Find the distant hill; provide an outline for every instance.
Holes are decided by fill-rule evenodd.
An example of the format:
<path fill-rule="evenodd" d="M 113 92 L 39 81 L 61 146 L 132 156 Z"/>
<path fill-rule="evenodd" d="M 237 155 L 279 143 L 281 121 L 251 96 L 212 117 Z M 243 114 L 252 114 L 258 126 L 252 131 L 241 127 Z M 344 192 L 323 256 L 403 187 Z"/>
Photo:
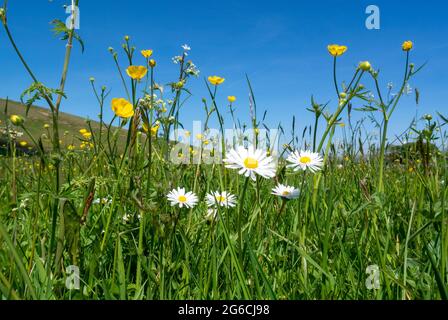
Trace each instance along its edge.
<path fill-rule="evenodd" d="M 8 105 L 7 116 L 5 113 L 6 99 L 0 99 L 0 127 L 4 127 L 5 120 L 11 115 L 14 114 L 19 115 L 25 118 L 25 124 L 27 128 L 36 139 L 45 134 L 49 135 L 44 126 L 46 124 L 50 125 L 50 131 L 52 125 L 51 112 L 49 109 L 36 106 L 31 107 L 27 117 L 25 116 L 26 112 L 26 107 L 21 103 L 9 100 Z M 78 147 L 80 143 L 79 137 L 80 138 L 79 130 L 83 128 L 89 130 L 89 128 L 86 122 L 87 118 L 84 118 L 63 112 L 59 112 L 59 132 L 63 147 L 73 144 Z M 97 132 L 99 131 L 99 122 L 91 120 L 92 131 Z M 31 144 L 31 140 L 24 134 L 18 141 L 25 141 Z M 126 130 L 121 130 L 123 131 L 120 135 L 120 140 L 125 140 L 127 132 Z M 44 146 L 49 148 L 50 144 L 49 139 L 43 139 Z"/>

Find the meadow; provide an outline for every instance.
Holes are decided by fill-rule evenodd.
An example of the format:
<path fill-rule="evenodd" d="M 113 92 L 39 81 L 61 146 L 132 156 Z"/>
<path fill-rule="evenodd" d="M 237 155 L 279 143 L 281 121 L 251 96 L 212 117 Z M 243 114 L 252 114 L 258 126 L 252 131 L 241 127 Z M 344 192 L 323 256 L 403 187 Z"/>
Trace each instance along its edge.
<path fill-rule="evenodd" d="M 412 62 L 413 42 L 406 41 L 391 49 L 402 60 L 403 80 L 398 88 L 382 88 L 381 75 L 370 62 L 364 61 L 354 68 L 352 79 L 339 80 L 337 64 L 347 50 L 347 46 L 331 44 L 326 49 L 335 66 L 329 72 L 334 80 L 335 100 L 325 106 L 313 100 L 297 112 L 312 112 L 315 119 L 302 133 L 293 127 L 289 142 L 278 145 L 271 140 L 274 129 L 283 134 L 287 128 L 267 128 L 257 106 L 254 89 L 247 78 L 250 105 L 243 111 L 238 97 L 228 96 L 226 106 L 217 103 L 224 77 L 213 75 L 202 76 L 189 57 L 191 48 L 184 44 L 173 61 L 180 76 L 167 84 L 158 83 L 157 49 L 134 48 L 130 36 L 124 36 L 122 48 L 109 50 L 124 89 L 111 92 L 91 78 L 92 94 L 97 98 L 99 119 L 87 121 L 62 113 L 64 101 L 70 97 L 64 88 L 69 74 L 71 50 L 80 39 L 76 31 L 56 21 L 55 29 L 67 45 L 60 86 L 56 89 L 46 87 L 32 71 L 9 29 L 6 4 L 0 11 L 0 19 L 10 42 L 32 83 L 24 92 L 21 103 L 1 100 L 0 146 L 0 299 L 87 299 L 91 300 L 162 299 L 330 299 L 341 300 L 374 299 L 403 300 L 448 298 L 448 218 L 445 210 L 446 182 L 445 118 L 443 114 L 424 116 L 414 121 L 395 144 L 389 143 L 388 127 L 412 79 L 423 69 Z M 195 76 L 204 81 L 203 134 L 192 136 L 180 120 L 186 98 L 191 95 L 188 84 Z M 379 141 L 372 139 L 361 121 L 351 122 L 351 115 L 359 112 L 380 131 Z M 240 112 L 251 114 L 251 122 L 245 125 L 237 119 Z M 114 119 L 104 119 L 104 108 L 112 108 Z M 219 126 L 212 137 L 209 124 L 213 119 Z M 227 128 L 235 132 L 234 140 L 224 139 Z M 334 136 L 342 132 L 344 139 L 337 143 Z M 47 109 L 37 109 L 36 103 L 47 104 Z M 192 147 L 184 141 L 196 141 Z"/>

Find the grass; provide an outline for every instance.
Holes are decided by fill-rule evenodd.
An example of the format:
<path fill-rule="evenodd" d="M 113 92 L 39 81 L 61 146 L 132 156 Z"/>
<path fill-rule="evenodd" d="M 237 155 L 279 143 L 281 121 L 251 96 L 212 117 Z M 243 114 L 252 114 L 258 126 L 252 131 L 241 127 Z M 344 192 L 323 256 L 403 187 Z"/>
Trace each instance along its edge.
<path fill-rule="evenodd" d="M 308 110 L 314 114 L 316 120 L 299 136 L 294 125 L 291 142 L 275 150 L 270 146 L 259 154 L 274 154 L 278 161 L 272 175 L 257 172 L 255 181 L 220 163 L 176 163 L 179 154 L 169 154 L 176 145 L 169 137 L 174 130 L 182 127 L 179 115 L 191 93 L 187 85 L 197 73 L 196 66 L 186 58 L 188 47 L 176 58 L 180 76 L 163 88 L 157 83 L 157 64 L 147 52 L 145 57 L 137 56 L 128 36 L 124 40 L 124 63 L 116 51 L 110 49 L 118 74 L 123 81 L 123 100 L 111 102 L 115 117 L 108 123 L 103 122 L 103 107 L 109 103 L 106 87 L 98 89 L 93 78 L 91 84 L 99 104 L 100 119 L 87 128 L 85 120 L 60 112 L 73 42 L 80 37 L 74 31 L 58 23 L 58 31 L 67 43 L 60 88 L 45 88 L 26 63 L 7 25 L 5 4 L 1 20 L 12 46 L 34 83 L 27 91 L 30 105 L 38 101 L 47 102 L 49 110 L 32 107 L 24 122 L 12 114 L 25 116 L 24 107 L 12 101 L 2 119 L 8 151 L 0 160 L 0 299 L 375 299 L 448 299 L 447 177 L 445 117 L 416 119 L 405 133 L 399 136 L 404 145 L 391 148 L 386 129 L 409 81 L 420 69 L 409 63 L 412 44 L 406 43 L 406 60 L 403 84 L 395 95 L 382 93 L 375 69 L 365 62 L 355 69 L 352 80 L 343 85 L 337 79 L 337 61 L 347 48 L 329 47 L 334 63 L 333 75 L 338 102 L 335 106 L 320 105 L 313 100 Z M 220 147 L 230 143 L 232 149 L 249 142 L 261 150 L 264 122 L 258 118 L 255 96 L 249 81 L 251 124 L 240 124 L 234 98 L 224 107 L 217 104 L 223 77 L 206 78 L 204 135 L 199 145 L 180 154 L 185 160 L 203 160 L 206 145 L 218 153 Z M 323 157 L 315 173 L 308 169 L 295 171 L 288 167 L 287 154 L 300 149 L 314 150 Z M 217 206 L 215 219 L 203 199 L 214 190 L 230 192 L 238 197 L 236 207 Z M 197 195 L 199 202 L 189 208 L 171 204 L 167 198 L 168 191 L 181 186 Z M 380 143 L 374 142 L 361 121 L 352 124 L 350 116 L 343 126 L 346 111 L 363 113 L 382 133 Z M 207 136 L 211 118 L 217 118 L 222 136 L 227 125 L 239 133 L 233 142 Z M 278 182 L 294 186 L 300 191 L 298 198 L 289 201 L 271 194 Z M 9 129 L 22 132 L 36 153 L 29 155 L 18 153 L 16 139 Z M 261 158 L 246 156 L 242 165 L 247 170 L 262 167 Z M 79 288 L 75 284 L 72 270 L 79 270 Z M 334 136 L 342 133 L 343 143 L 335 143 Z M 361 80 L 374 83 L 370 89 L 360 84 Z M 138 68 L 127 68 L 142 61 L 146 64 Z M 227 119 L 225 108 L 231 112 L 232 120 Z M 112 127 L 115 119 L 120 126 Z M 81 134 L 83 127 L 90 132 Z"/>

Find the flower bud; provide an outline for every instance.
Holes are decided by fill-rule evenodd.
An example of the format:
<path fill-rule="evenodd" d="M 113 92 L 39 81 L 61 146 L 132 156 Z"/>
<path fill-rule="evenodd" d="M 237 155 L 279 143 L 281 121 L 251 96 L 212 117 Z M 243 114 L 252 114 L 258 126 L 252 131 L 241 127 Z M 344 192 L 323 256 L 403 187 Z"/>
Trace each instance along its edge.
<path fill-rule="evenodd" d="M 362 71 L 366 71 L 366 72 L 371 70 L 371 65 L 368 61 L 364 61 L 359 63 L 359 69 L 364 70 Z"/>
<path fill-rule="evenodd" d="M 345 92 L 341 92 L 339 95 L 340 99 L 346 99 L 347 95 L 347 93 Z"/>
<path fill-rule="evenodd" d="M 11 115 L 10 118 L 11 123 L 16 126 L 20 126 L 24 123 L 24 119 L 21 117 L 17 115 Z"/>
<path fill-rule="evenodd" d="M 425 114 L 423 118 L 428 121 L 430 121 L 434 118 L 431 117 L 433 116 L 429 114 Z"/>
<path fill-rule="evenodd" d="M 153 59 L 152 58 L 149 62 L 150 67 L 153 68 L 156 66 L 156 61 Z"/>

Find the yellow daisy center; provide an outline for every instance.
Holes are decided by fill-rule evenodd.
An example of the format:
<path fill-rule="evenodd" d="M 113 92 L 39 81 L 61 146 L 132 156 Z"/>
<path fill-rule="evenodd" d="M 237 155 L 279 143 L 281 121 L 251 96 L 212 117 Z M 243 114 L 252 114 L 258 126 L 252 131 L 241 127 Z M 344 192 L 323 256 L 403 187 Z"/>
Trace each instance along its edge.
<path fill-rule="evenodd" d="M 178 197 L 178 201 L 182 203 L 184 203 L 188 200 L 187 199 L 184 195 L 182 195 Z"/>
<path fill-rule="evenodd" d="M 220 202 L 225 202 L 226 200 L 227 199 L 223 196 L 220 196 L 216 197 L 217 201 Z"/>
<path fill-rule="evenodd" d="M 309 164 L 311 162 L 311 158 L 307 156 L 302 156 L 304 157 L 301 157 L 299 161 L 303 164 Z"/>
<path fill-rule="evenodd" d="M 246 168 L 250 169 L 254 169 L 258 168 L 259 164 L 258 160 L 255 159 L 250 157 L 248 157 L 244 160 L 244 164 Z"/>
<path fill-rule="evenodd" d="M 286 196 L 290 195 L 290 192 L 289 191 L 285 191 L 281 194 L 284 196 Z"/>

